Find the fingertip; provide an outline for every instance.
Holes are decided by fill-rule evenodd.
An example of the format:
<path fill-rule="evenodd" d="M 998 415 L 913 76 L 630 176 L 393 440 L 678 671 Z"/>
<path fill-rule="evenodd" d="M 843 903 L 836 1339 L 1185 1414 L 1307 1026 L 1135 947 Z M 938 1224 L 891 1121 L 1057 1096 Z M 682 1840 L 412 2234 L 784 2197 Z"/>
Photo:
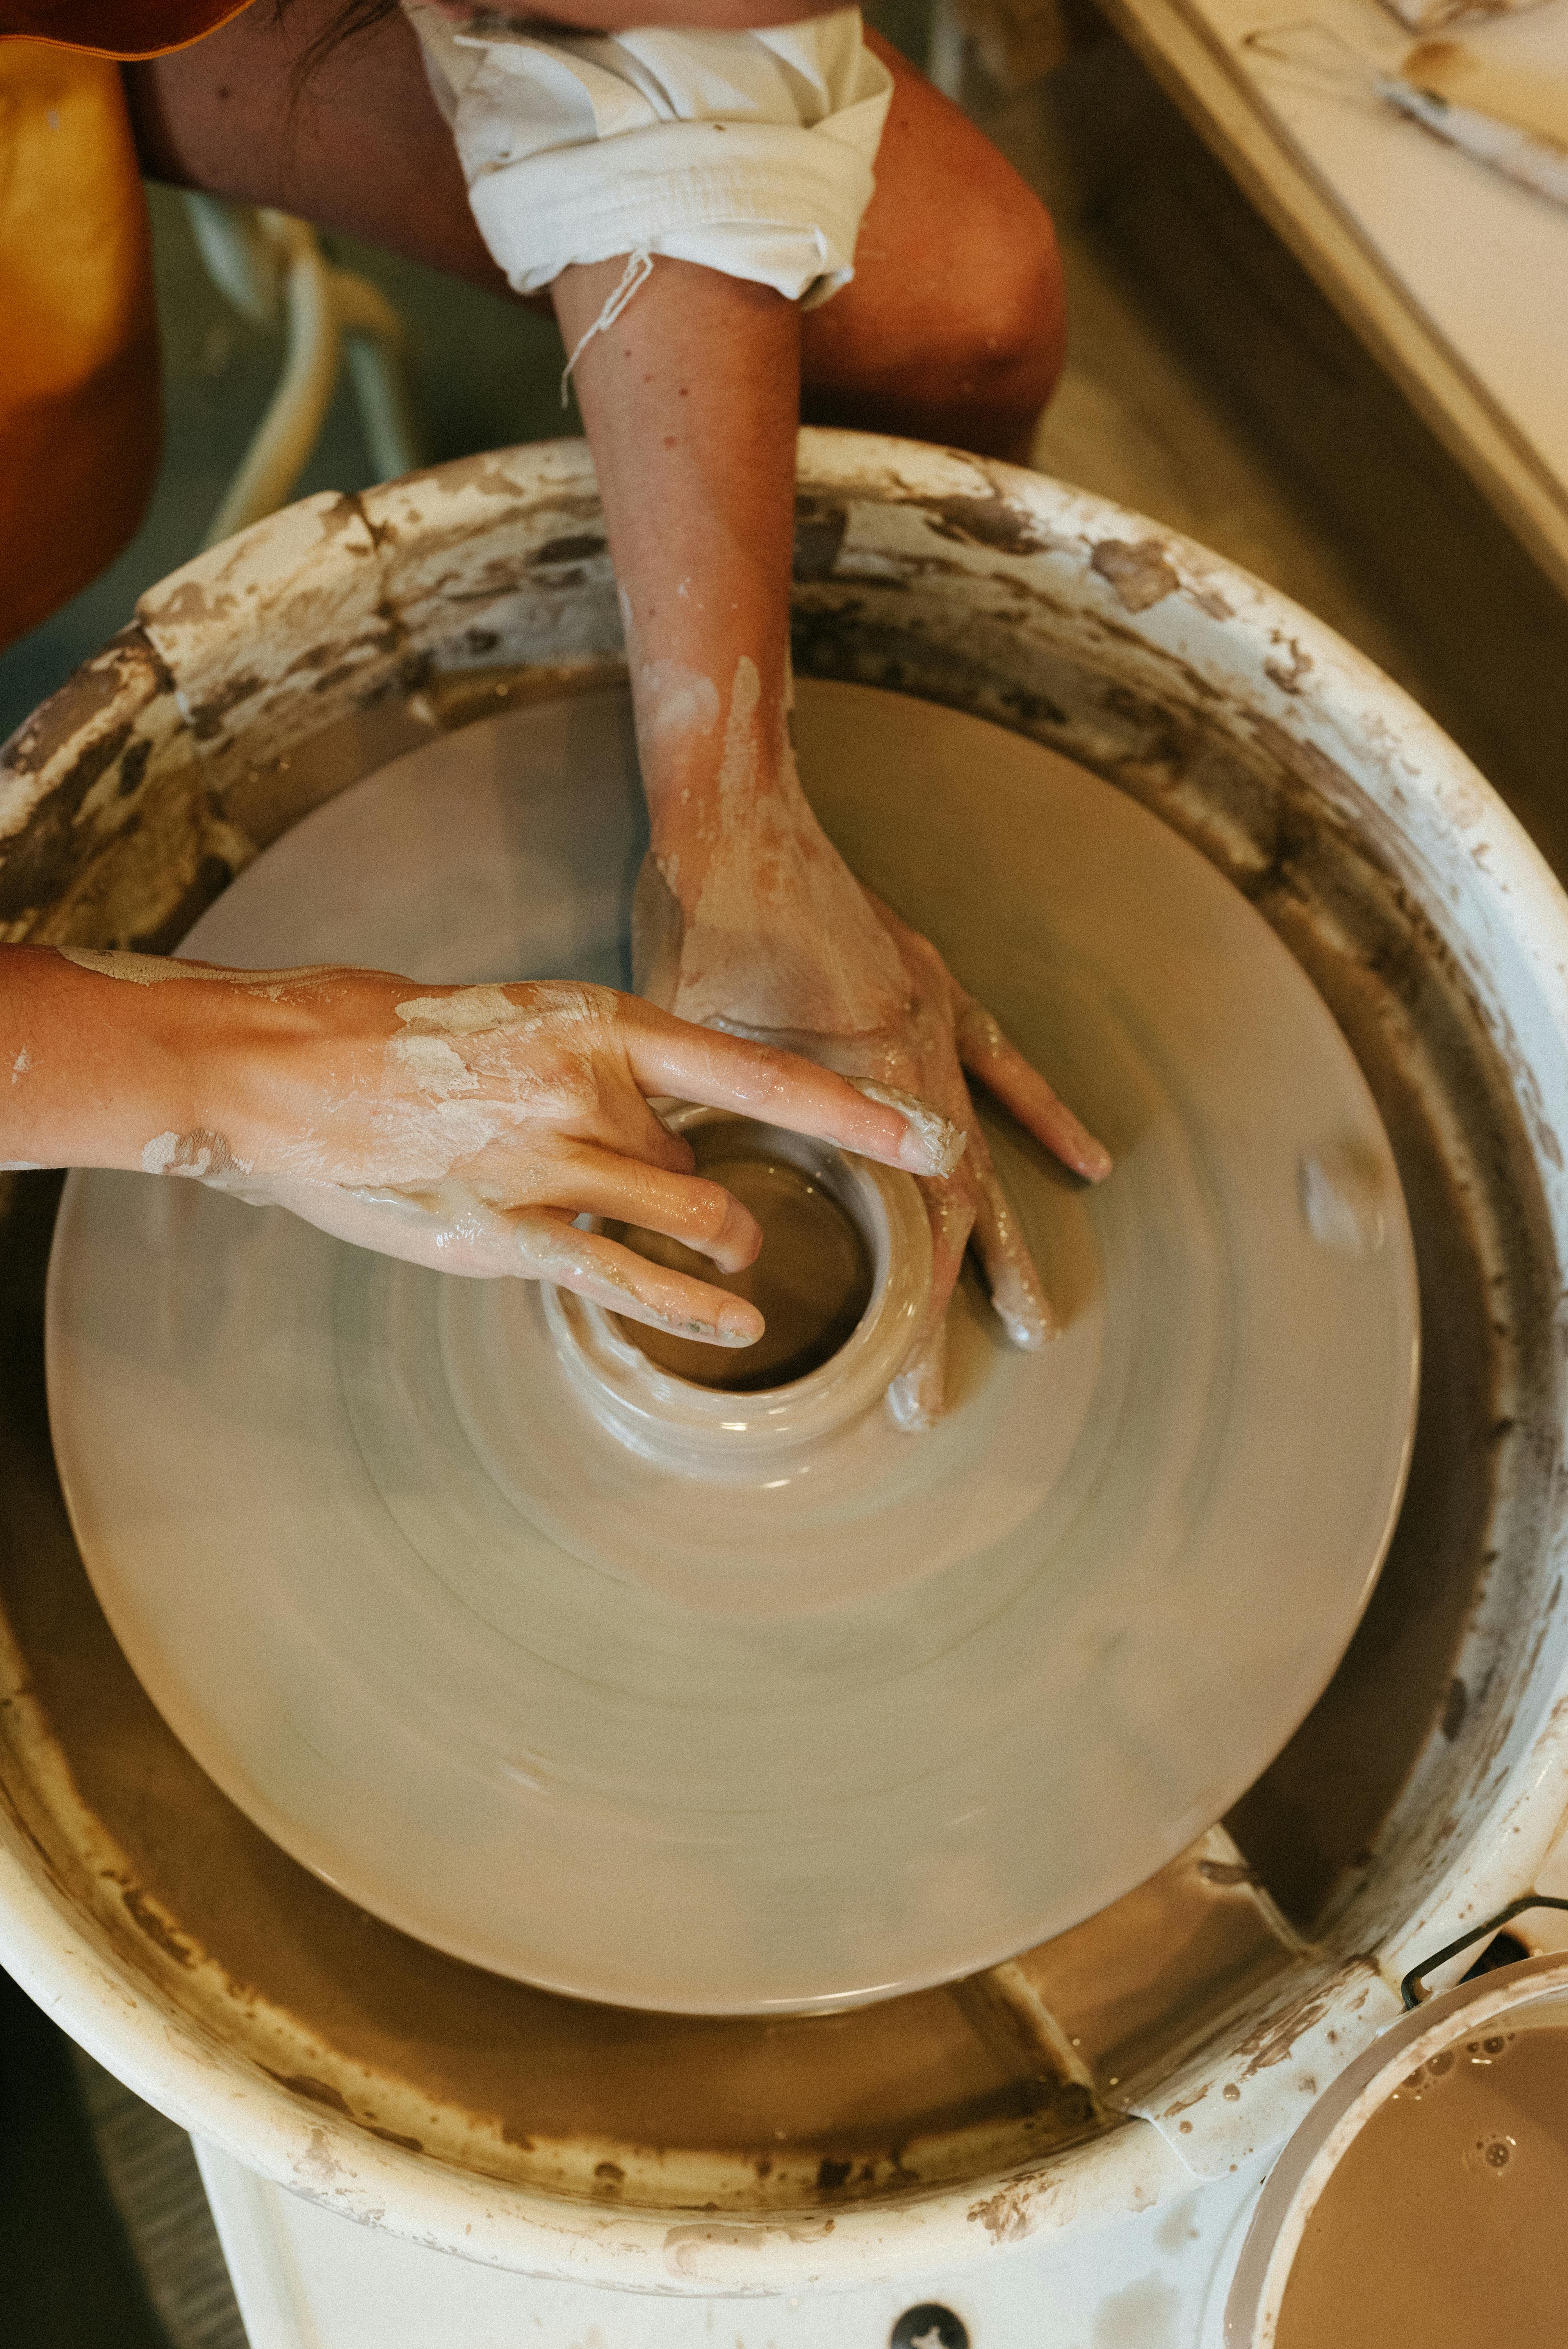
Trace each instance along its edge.
<path fill-rule="evenodd" d="M 924 1433 L 934 1426 L 940 1412 L 940 1397 L 933 1406 L 920 1372 L 905 1372 L 895 1379 L 886 1391 L 885 1402 L 889 1414 L 900 1431 L 908 1433 Z"/>
<path fill-rule="evenodd" d="M 941 1416 L 944 1401 L 945 1366 L 945 1323 L 940 1321 L 929 1339 L 888 1387 L 884 1400 L 890 1417 L 903 1433 L 916 1433 L 930 1430 Z"/>
<path fill-rule="evenodd" d="M 762 1248 L 764 1238 L 762 1226 L 755 1216 L 738 1200 L 731 1198 L 731 1221 L 727 1226 L 726 1237 L 737 1252 L 736 1263 L 727 1268 L 736 1270 L 748 1267 L 756 1261 Z"/>
<path fill-rule="evenodd" d="M 1115 1163 L 1109 1151 L 1084 1127 L 1061 1116 L 1059 1103 L 1052 1106 L 1058 1113 L 1027 1121 L 1027 1128 L 1040 1143 L 1073 1174 L 1092 1185 L 1103 1182 L 1113 1170 Z"/>
<path fill-rule="evenodd" d="M 993 1250 L 985 1259 L 992 1304 L 1011 1344 L 1021 1350 L 1037 1351 L 1059 1335 L 1059 1329 L 1033 1261 L 1018 1242 L 1014 1252 Z"/>
<path fill-rule="evenodd" d="M 892 1111 L 903 1120 L 903 1131 L 897 1146 L 896 1163 L 907 1172 L 927 1178 L 943 1178 L 954 1173 L 967 1148 L 967 1133 L 934 1108 L 903 1090 L 866 1080 L 851 1079 L 855 1090 L 877 1105 Z"/>
<path fill-rule="evenodd" d="M 923 1112 L 920 1124 L 912 1118 L 906 1129 L 906 1137 L 900 1153 L 900 1163 L 905 1171 L 928 1179 L 944 1179 L 954 1174 L 967 1149 L 968 1136 L 962 1129 L 933 1112 Z"/>
<path fill-rule="evenodd" d="M 703 1245 L 703 1250 L 722 1272 L 736 1273 L 755 1263 L 761 1250 L 764 1236 L 759 1223 L 739 1201 L 726 1194 L 728 1204 L 723 1226 L 712 1240 Z"/>
<path fill-rule="evenodd" d="M 1020 1350 L 1037 1351 L 1053 1342 L 1061 1333 L 1053 1318 L 1011 1313 L 997 1308 L 998 1314 L 1010 1342 Z"/>
<path fill-rule="evenodd" d="M 765 1333 L 765 1319 L 758 1309 L 742 1299 L 733 1299 L 720 1309 L 716 1325 L 717 1342 L 734 1348 L 752 1345 Z"/>
<path fill-rule="evenodd" d="M 1058 1101 L 1052 1099 L 1053 1114 L 1041 1119 L 1034 1128 L 1039 1140 L 1073 1173 L 1092 1185 L 1101 1182 L 1113 1171 L 1114 1160 L 1107 1147 Z"/>

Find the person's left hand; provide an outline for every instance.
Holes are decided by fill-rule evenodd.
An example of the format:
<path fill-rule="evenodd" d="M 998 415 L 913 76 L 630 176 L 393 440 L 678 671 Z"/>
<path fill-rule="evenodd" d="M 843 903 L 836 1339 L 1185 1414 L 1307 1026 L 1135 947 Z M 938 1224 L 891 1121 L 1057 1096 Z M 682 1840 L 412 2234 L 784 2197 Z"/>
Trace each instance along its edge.
<path fill-rule="evenodd" d="M 929 1314 L 887 1399 L 894 1421 L 911 1432 L 931 1426 L 944 1406 L 946 1311 L 970 1241 L 975 1246 L 997 1314 L 1015 1345 L 1036 1350 L 1057 1330 L 1026 1237 L 996 1173 L 965 1079 L 967 1070 L 1061 1163 L 1090 1183 L 1105 1178 L 1111 1157 L 1006 1037 L 993 1016 L 955 980 L 936 949 L 859 884 L 810 816 L 765 839 L 737 842 L 723 861 L 719 887 L 705 886 L 692 916 L 685 917 L 651 856 L 638 891 L 637 982 L 642 992 L 683 1018 L 770 1041 L 853 1078 L 928 1102 L 966 1134 L 967 1149 L 951 1174 L 922 1180 L 933 1239 L 933 1283 Z"/>

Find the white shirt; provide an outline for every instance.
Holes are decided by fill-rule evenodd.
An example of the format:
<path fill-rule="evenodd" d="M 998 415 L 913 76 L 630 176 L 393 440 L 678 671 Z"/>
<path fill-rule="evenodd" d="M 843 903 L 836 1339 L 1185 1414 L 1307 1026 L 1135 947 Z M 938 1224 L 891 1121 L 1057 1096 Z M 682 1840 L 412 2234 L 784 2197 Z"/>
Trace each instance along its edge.
<path fill-rule="evenodd" d="M 538 292 L 568 265 L 632 254 L 669 254 L 765 284 L 808 306 L 825 300 L 851 277 L 854 248 L 892 86 L 889 73 L 864 46 L 858 7 L 759 32 L 640 29 L 612 35 L 459 29 L 419 0 L 403 0 L 422 45 L 431 88 L 454 136 L 476 220 L 490 250 L 517 292 Z"/>

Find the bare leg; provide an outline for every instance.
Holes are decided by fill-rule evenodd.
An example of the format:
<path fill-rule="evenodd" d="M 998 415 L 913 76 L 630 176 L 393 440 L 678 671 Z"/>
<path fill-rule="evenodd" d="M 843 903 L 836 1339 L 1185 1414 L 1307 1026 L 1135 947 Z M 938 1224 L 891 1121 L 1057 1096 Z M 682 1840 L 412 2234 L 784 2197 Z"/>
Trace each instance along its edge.
<path fill-rule="evenodd" d="M 896 432 L 1021 460 L 1061 369 L 1065 338 L 1065 294 L 1050 216 L 1027 185 L 964 114 L 873 33 L 867 39 L 894 74 L 895 91 L 876 166 L 876 190 L 861 225 L 852 284 L 801 322 L 806 420 Z"/>
<path fill-rule="evenodd" d="M 894 97 L 851 286 L 803 321 L 805 411 L 810 419 L 898 431 L 997 454 L 1020 455 L 1061 365 L 1062 282 L 1048 217 L 1032 192 L 965 118 L 884 44 L 874 43 L 896 77 Z M 263 0 L 217 34 L 177 55 L 123 68 L 143 168 L 149 177 L 295 212 L 330 231 L 363 236 L 494 291 L 505 286 L 474 225 L 452 140 L 428 90 L 416 37 L 400 16 L 343 45 L 295 91 L 292 69 L 334 16 L 336 0 L 293 0 L 281 26 Z"/>
<path fill-rule="evenodd" d="M 280 23 L 266 0 L 261 0 L 210 37 L 172 55 L 121 67 L 145 176 L 294 213 L 330 232 L 361 236 L 494 291 L 507 290 L 473 221 L 453 142 L 428 91 L 417 38 L 400 15 L 346 43 L 297 86 L 293 78 L 299 61 L 337 14 L 337 0 L 294 0 Z"/>

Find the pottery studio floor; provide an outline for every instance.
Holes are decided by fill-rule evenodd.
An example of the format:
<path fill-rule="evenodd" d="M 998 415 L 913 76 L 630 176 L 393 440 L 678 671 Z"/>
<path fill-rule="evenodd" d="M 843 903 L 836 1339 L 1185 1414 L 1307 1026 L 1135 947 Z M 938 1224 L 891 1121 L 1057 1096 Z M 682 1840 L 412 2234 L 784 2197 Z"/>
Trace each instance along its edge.
<path fill-rule="evenodd" d="M 972 76 L 966 102 L 1056 212 L 1072 292 L 1072 338 L 1066 378 L 1037 440 L 1035 462 L 1184 531 L 1259 574 L 1330 622 L 1411 691 L 1470 753 L 1567 878 L 1568 610 L 1126 50 L 1108 35 L 1035 88 L 1009 98 Z M 244 2341 L 185 2139 L 71 2051 L 39 2013 L 0 1978 L 0 2302 L 10 2349 L 221 2349 Z M 0 659 L 0 738 L 127 618 L 136 594 L 192 554 L 276 378 L 277 346 L 236 318 L 203 275 L 177 197 L 154 195 L 167 374 L 168 441 L 156 502 L 138 538 L 102 581 Z M 552 327 L 509 305 L 366 248 L 342 252 L 382 285 L 409 324 L 430 458 L 560 433 L 560 346 Z M 352 405 L 341 395 L 301 490 L 360 486 L 369 478 Z M 913 48 L 923 37 L 922 0 L 869 12 Z"/>

